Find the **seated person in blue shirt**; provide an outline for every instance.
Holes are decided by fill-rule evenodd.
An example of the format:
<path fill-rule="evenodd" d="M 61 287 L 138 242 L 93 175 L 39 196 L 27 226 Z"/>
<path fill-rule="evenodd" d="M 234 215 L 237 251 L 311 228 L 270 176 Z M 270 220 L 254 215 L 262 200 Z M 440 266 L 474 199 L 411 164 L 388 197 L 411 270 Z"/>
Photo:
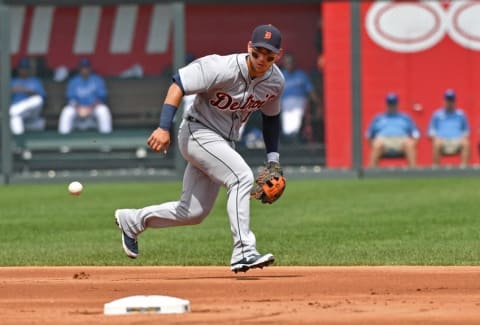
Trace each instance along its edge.
<path fill-rule="evenodd" d="M 444 107 L 440 108 L 434 112 L 430 121 L 428 131 L 429 136 L 432 138 L 433 158 L 434 166 L 439 165 L 441 154 L 448 155 L 460 153 L 462 167 L 466 166 L 468 162 L 470 154 L 469 129 L 467 118 L 463 110 L 456 108 L 455 104 L 456 96 L 454 91 L 450 89 L 445 92 L 444 97 L 445 102 Z"/>
<path fill-rule="evenodd" d="M 368 129 L 366 135 L 370 142 L 371 147 L 370 162 L 370 167 L 376 167 L 380 158 L 383 154 L 405 154 L 409 167 L 414 167 L 416 163 L 416 146 L 420 133 L 413 120 L 405 113 L 398 112 L 398 98 L 396 94 L 391 93 L 386 96 L 386 104 L 387 108 L 386 112 L 375 116 Z"/>
<path fill-rule="evenodd" d="M 96 127 L 100 133 L 110 133 L 112 130 L 112 119 L 110 111 L 105 103 L 107 95 L 104 79 L 98 75 L 92 72 L 91 62 L 88 59 L 84 58 L 79 61 L 79 73 L 68 82 L 66 93 L 68 104 L 62 111 L 59 120 L 58 131 L 62 134 L 67 134 L 71 132 L 75 129 L 87 129 L 92 127 Z"/>
<path fill-rule="evenodd" d="M 46 96 L 46 92 L 40 79 L 31 75 L 31 65 L 28 58 L 22 58 L 17 66 L 17 76 L 11 79 L 11 105 L 9 109 L 10 121 L 10 126 L 11 130 L 14 135 L 19 135 L 24 133 L 26 129 L 31 129 L 40 130 L 44 129 L 45 121 L 40 115 L 43 107 Z"/>

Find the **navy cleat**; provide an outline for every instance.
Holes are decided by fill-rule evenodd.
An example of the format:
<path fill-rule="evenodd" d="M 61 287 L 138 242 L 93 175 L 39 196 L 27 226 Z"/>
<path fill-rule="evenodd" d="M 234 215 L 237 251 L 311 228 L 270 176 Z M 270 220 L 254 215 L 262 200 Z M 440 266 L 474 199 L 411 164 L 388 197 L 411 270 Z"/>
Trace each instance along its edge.
<path fill-rule="evenodd" d="M 115 221 L 117 225 L 120 229 L 122 233 L 122 244 L 124 251 L 129 258 L 135 259 L 139 254 L 138 247 L 138 243 L 136 239 L 128 236 L 123 229 L 122 225 L 121 224 L 121 219 L 124 214 L 135 210 L 125 209 L 120 209 L 115 211 Z"/>
<path fill-rule="evenodd" d="M 258 254 L 252 255 L 241 260 L 235 263 L 231 264 L 231 270 L 235 273 L 242 272 L 246 272 L 250 269 L 257 268 L 263 269 L 261 268 L 266 267 L 274 263 L 275 259 L 273 255 L 269 253 L 269 254 L 262 255 Z"/>

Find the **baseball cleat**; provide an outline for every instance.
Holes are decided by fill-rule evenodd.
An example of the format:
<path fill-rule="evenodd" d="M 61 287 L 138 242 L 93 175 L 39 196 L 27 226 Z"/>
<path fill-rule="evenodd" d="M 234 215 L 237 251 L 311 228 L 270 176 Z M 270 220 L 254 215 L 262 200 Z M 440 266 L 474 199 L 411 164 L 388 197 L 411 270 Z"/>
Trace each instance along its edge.
<path fill-rule="evenodd" d="M 231 271 L 236 272 L 234 273 L 241 272 L 246 272 L 250 269 L 257 268 L 261 269 L 274 263 L 275 259 L 272 254 L 268 253 L 269 254 L 262 255 L 258 254 L 252 255 L 241 260 L 235 263 L 231 264 Z"/>
<path fill-rule="evenodd" d="M 129 211 L 128 209 L 119 209 L 115 211 L 115 221 L 117 225 L 120 229 L 122 233 L 122 244 L 124 251 L 128 257 L 132 258 L 132 259 L 136 258 L 139 254 L 138 248 L 138 244 L 137 240 L 133 238 L 128 236 L 123 229 L 121 225 L 120 219 L 122 215 L 122 212 Z"/>

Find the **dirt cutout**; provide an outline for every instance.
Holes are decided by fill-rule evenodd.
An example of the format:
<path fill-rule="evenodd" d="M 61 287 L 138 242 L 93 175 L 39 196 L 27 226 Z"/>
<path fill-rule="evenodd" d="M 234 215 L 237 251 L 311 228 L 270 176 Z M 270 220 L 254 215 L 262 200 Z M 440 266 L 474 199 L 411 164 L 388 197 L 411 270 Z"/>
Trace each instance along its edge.
<path fill-rule="evenodd" d="M 480 324 L 480 267 L 271 267 L 235 275 L 226 267 L 2 267 L 0 271 L 0 323 L 5 324 L 247 324 Z M 113 300 L 134 295 L 167 295 L 189 300 L 192 312 L 176 315 L 141 314 L 135 315 L 111 316 L 103 315 L 103 305 Z"/>

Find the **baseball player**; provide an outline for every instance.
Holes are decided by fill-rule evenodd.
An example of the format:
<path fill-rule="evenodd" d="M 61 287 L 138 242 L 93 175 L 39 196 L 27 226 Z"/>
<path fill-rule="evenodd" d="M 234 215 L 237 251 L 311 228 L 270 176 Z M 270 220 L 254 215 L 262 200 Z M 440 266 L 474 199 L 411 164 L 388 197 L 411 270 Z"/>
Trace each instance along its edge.
<path fill-rule="evenodd" d="M 68 83 L 66 93 L 68 103 L 63 109 L 60 115 L 58 128 L 59 134 L 67 134 L 72 132 L 74 128 L 85 129 L 89 128 L 94 125 L 97 126 L 100 133 L 110 133 L 112 130 L 112 119 L 110 111 L 105 103 L 107 95 L 107 91 L 104 79 L 97 74 L 93 73 L 90 60 L 86 58 L 82 58 L 79 62 L 79 74 L 71 79 Z"/>
<path fill-rule="evenodd" d="M 248 52 L 223 56 L 217 55 L 209 55 L 198 59 L 180 69 L 174 77 L 167 93 L 161 113 L 160 125 L 148 139 L 148 143 L 153 151 L 167 153 L 170 145 L 170 128 L 176 111 L 184 95 L 197 94 L 191 106 L 185 107 L 183 119 L 178 132 L 178 140 L 180 151 L 187 163 L 183 179 L 183 190 L 179 201 L 149 206 L 139 209 L 119 209 L 115 211 L 115 219 L 122 233 L 122 245 L 127 256 L 135 258 L 139 255 L 137 238 L 145 229 L 198 224 L 208 215 L 214 204 L 221 186 L 226 187 L 228 197 L 227 208 L 233 240 L 233 252 L 231 258 L 231 270 L 235 272 L 245 272 L 251 268 L 262 268 L 274 263 L 274 256 L 270 254 L 260 254 L 256 248 L 256 238 L 250 227 L 250 198 L 254 177 L 251 169 L 234 148 L 234 142 L 239 140 L 239 129 L 254 111 L 260 110 L 263 117 L 263 132 L 269 166 L 279 167 L 278 141 L 280 130 L 280 100 L 284 87 L 284 79 L 279 69 L 275 64 L 282 54 L 280 30 L 271 25 L 260 25 L 254 29 L 247 47 Z"/>
<path fill-rule="evenodd" d="M 12 79 L 11 84 L 11 105 L 9 109 L 10 119 L 10 126 L 12 133 L 16 135 L 23 134 L 25 131 L 25 122 L 29 120 L 34 123 L 38 122 L 42 125 L 38 129 L 43 129 L 44 120 L 40 116 L 41 111 L 46 97 L 46 93 L 42 83 L 39 78 L 31 75 L 31 65 L 28 58 L 22 58 L 19 62 L 17 67 L 18 71 L 18 76 Z"/>

